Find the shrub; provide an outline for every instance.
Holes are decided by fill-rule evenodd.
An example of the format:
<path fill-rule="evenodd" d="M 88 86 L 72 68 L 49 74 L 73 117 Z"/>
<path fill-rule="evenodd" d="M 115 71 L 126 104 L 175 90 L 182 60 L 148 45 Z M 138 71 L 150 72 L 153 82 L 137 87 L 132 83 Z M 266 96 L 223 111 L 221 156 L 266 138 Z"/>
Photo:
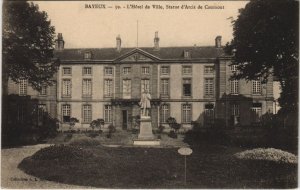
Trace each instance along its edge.
<path fill-rule="evenodd" d="M 238 153 L 237 152 L 234 156 L 239 159 L 254 160 L 263 160 L 274 161 L 280 163 L 292 163 L 297 164 L 297 156 L 288 152 L 283 151 L 278 149 L 270 148 L 265 149 L 261 148 L 257 148 L 257 149 L 248 150 Z"/>
<path fill-rule="evenodd" d="M 108 127 L 109 132 L 108 130 L 107 138 L 111 138 L 112 134 L 112 133 L 116 132 L 116 130 L 115 125 L 114 127 L 111 123 Z"/>
<path fill-rule="evenodd" d="M 90 124 L 90 127 L 94 130 L 96 128 L 97 128 L 101 129 L 101 125 L 104 125 L 104 120 L 102 119 L 95 119 L 97 120 L 93 120 Z"/>
<path fill-rule="evenodd" d="M 177 133 L 174 132 L 176 131 L 171 130 L 168 136 L 172 138 L 177 138 Z"/>
<path fill-rule="evenodd" d="M 78 124 L 79 120 L 77 118 L 73 117 L 70 118 L 69 126 L 70 124 L 70 129 L 74 127 L 77 122 Z"/>
<path fill-rule="evenodd" d="M 177 123 L 176 119 L 172 117 L 169 117 L 167 120 L 167 122 L 171 129 L 172 128 L 173 129 L 175 133 L 177 133 L 181 126 L 181 125 Z"/>
<path fill-rule="evenodd" d="M 49 147 L 43 148 L 35 153 L 32 157 L 32 159 L 37 160 L 51 160 L 64 161 L 81 160 L 85 160 L 94 156 L 92 152 L 78 147 L 72 146 L 59 145 L 55 145 Z"/>
<path fill-rule="evenodd" d="M 95 133 L 87 133 L 86 136 L 93 138 L 97 137 L 98 135 L 99 137 L 99 133 L 93 132 Z M 102 131 L 101 130 L 101 132 L 102 132 Z"/>
<path fill-rule="evenodd" d="M 98 140 L 87 137 L 83 137 L 76 139 L 72 139 L 69 143 L 69 145 L 74 146 L 95 146 L 100 145 L 100 141 L 98 141 Z"/>
<path fill-rule="evenodd" d="M 158 128 L 158 133 L 161 134 L 165 128 L 163 125 L 160 125 Z"/>

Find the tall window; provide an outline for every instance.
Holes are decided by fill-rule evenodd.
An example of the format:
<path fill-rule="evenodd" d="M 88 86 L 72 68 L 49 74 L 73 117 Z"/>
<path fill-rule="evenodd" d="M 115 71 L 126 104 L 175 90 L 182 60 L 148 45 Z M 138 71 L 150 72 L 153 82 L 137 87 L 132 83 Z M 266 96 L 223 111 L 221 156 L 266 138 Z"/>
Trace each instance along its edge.
<path fill-rule="evenodd" d="M 86 123 L 90 123 L 92 120 L 92 109 L 91 105 L 83 105 L 83 122 Z"/>
<path fill-rule="evenodd" d="M 169 75 L 170 71 L 170 67 L 168 66 L 161 66 L 161 70 L 160 68 L 161 72 L 161 75 Z"/>
<path fill-rule="evenodd" d="M 26 96 L 27 94 L 27 86 L 28 82 L 27 79 L 22 79 L 20 80 L 19 81 L 19 95 L 22 96 Z"/>
<path fill-rule="evenodd" d="M 113 74 L 113 68 L 111 67 L 105 67 L 104 71 L 104 75 L 107 76 L 112 76 Z"/>
<path fill-rule="evenodd" d="M 111 97 L 113 92 L 113 80 L 111 79 L 105 79 L 104 82 L 104 96 L 107 97 Z"/>
<path fill-rule="evenodd" d="M 87 60 L 92 58 L 92 53 L 90 52 L 85 52 L 84 55 L 84 59 L 88 59 Z"/>
<path fill-rule="evenodd" d="M 148 79 L 142 79 L 141 82 L 141 93 L 145 92 L 146 89 L 150 94 L 150 80 Z"/>
<path fill-rule="evenodd" d="M 25 118 L 25 116 L 26 110 L 24 105 L 20 104 L 18 105 L 17 106 L 16 120 L 19 122 L 23 122 Z"/>
<path fill-rule="evenodd" d="M 142 74 L 149 74 L 150 72 L 150 68 L 148 67 L 143 67 L 141 68 Z"/>
<path fill-rule="evenodd" d="M 232 104 L 231 107 L 231 111 L 233 116 L 239 116 L 240 112 L 240 109 L 239 104 Z"/>
<path fill-rule="evenodd" d="M 92 67 L 83 67 L 82 72 L 83 70 L 83 75 L 92 75 Z"/>
<path fill-rule="evenodd" d="M 160 119 L 161 123 L 166 123 L 168 118 L 170 117 L 170 105 L 168 104 L 163 104 L 160 109 Z"/>
<path fill-rule="evenodd" d="M 214 94 L 214 79 L 212 78 L 205 78 L 205 96 L 213 96 Z"/>
<path fill-rule="evenodd" d="M 63 79 L 62 86 L 62 96 L 65 97 L 70 97 L 71 95 L 71 80 L 69 79 Z"/>
<path fill-rule="evenodd" d="M 46 112 L 46 105 L 44 104 L 39 104 L 38 107 L 38 123 L 39 125 L 42 121 L 43 123 L 43 118 Z"/>
<path fill-rule="evenodd" d="M 182 123 L 190 123 L 192 119 L 191 110 L 191 104 L 183 104 L 182 107 Z"/>
<path fill-rule="evenodd" d="M 104 121 L 108 123 L 112 122 L 112 106 L 110 105 L 105 105 L 104 108 Z"/>
<path fill-rule="evenodd" d="M 232 80 L 231 82 L 230 80 L 230 85 L 231 89 L 230 87 L 231 91 L 230 89 L 231 94 L 239 94 L 239 81 L 237 80 Z"/>
<path fill-rule="evenodd" d="M 259 122 L 262 115 L 262 104 L 260 103 L 253 103 L 251 110 L 251 121 L 254 122 Z"/>
<path fill-rule="evenodd" d="M 123 98 L 126 99 L 130 99 L 131 97 L 131 80 L 126 80 L 128 79 L 124 80 L 123 81 L 123 89 L 122 87 L 123 91 Z"/>
<path fill-rule="evenodd" d="M 253 94 L 261 94 L 261 83 L 260 79 L 256 79 L 258 80 L 253 80 L 252 83 L 252 90 Z"/>
<path fill-rule="evenodd" d="M 161 95 L 164 96 L 169 96 L 169 79 L 161 79 Z"/>
<path fill-rule="evenodd" d="M 123 74 L 125 75 L 130 74 L 131 70 L 131 68 L 129 67 L 124 67 L 123 70 Z"/>
<path fill-rule="evenodd" d="M 182 74 L 185 75 L 191 75 L 192 73 L 192 66 L 182 66 Z"/>
<path fill-rule="evenodd" d="M 62 105 L 62 116 L 63 118 L 62 117 L 63 122 L 70 122 L 71 110 L 71 106 L 69 104 L 66 104 Z"/>
<path fill-rule="evenodd" d="M 234 72 L 238 71 L 237 70 L 237 66 L 239 65 L 231 65 L 230 68 L 231 66 L 231 71 Z"/>
<path fill-rule="evenodd" d="M 206 126 L 210 126 L 214 121 L 214 105 L 210 103 L 206 103 L 208 104 L 205 104 L 204 113 L 204 122 Z"/>
<path fill-rule="evenodd" d="M 82 88 L 82 93 L 83 97 L 91 97 L 92 95 L 92 79 L 83 79 Z"/>
<path fill-rule="evenodd" d="M 205 66 L 204 69 L 204 74 L 213 74 L 214 72 L 214 66 Z"/>
<path fill-rule="evenodd" d="M 192 96 L 192 83 L 191 79 L 183 79 L 183 96 Z"/>
<path fill-rule="evenodd" d="M 44 96 L 47 95 L 47 86 L 42 86 L 40 93 L 40 95 Z"/>
<path fill-rule="evenodd" d="M 63 75 L 71 75 L 72 73 L 71 67 L 63 67 L 63 71 L 62 69 L 63 73 Z"/>

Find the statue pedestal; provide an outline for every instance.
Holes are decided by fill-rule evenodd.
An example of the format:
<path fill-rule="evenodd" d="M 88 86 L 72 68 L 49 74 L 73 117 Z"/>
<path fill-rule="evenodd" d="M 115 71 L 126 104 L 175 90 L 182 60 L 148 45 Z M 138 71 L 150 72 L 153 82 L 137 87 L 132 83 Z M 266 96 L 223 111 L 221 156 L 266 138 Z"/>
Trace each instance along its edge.
<path fill-rule="evenodd" d="M 135 142 L 132 144 L 137 145 L 144 145 L 149 146 L 160 145 L 160 140 L 155 138 L 153 134 L 152 129 L 151 118 L 146 116 L 142 116 L 140 120 L 140 131 L 138 137 L 139 138 L 132 140 Z"/>

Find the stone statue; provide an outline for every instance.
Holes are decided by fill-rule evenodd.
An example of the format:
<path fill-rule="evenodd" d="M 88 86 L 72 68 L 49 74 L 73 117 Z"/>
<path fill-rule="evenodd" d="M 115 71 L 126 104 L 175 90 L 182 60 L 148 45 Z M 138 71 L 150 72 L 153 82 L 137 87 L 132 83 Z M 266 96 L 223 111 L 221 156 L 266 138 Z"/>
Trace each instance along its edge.
<path fill-rule="evenodd" d="M 149 111 L 151 107 L 150 100 L 151 100 L 151 96 L 149 92 L 147 91 L 149 90 L 145 90 L 142 94 L 141 97 L 141 101 L 140 99 L 139 105 L 141 106 L 142 112 L 142 116 L 149 116 Z"/>

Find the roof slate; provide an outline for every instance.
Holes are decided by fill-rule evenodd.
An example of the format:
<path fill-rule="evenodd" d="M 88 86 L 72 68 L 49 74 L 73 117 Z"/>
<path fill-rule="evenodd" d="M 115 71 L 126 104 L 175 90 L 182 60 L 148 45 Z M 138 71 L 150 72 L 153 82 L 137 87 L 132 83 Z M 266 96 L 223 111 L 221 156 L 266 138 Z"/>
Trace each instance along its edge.
<path fill-rule="evenodd" d="M 155 51 L 153 47 L 149 48 L 150 47 L 139 48 L 140 49 L 159 58 L 163 60 L 174 59 L 184 59 L 184 51 L 189 51 L 191 55 L 191 59 L 212 58 L 216 58 L 221 56 L 225 56 L 223 48 L 217 48 L 213 46 L 208 46 L 204 47 L 162 47 L 158 50 Z M 92 60 L 114 60 L 138 48 L 125 48 L 122 48 L 120 52 L 117 51 L 116 48 L 86 48 L 84 49 L 66 49 L 58 51 L 55 51 L 55 57 L 64 60 L 78 60 L 76 61 L 84 60 L 84 52 L 92 52 Z"/>

